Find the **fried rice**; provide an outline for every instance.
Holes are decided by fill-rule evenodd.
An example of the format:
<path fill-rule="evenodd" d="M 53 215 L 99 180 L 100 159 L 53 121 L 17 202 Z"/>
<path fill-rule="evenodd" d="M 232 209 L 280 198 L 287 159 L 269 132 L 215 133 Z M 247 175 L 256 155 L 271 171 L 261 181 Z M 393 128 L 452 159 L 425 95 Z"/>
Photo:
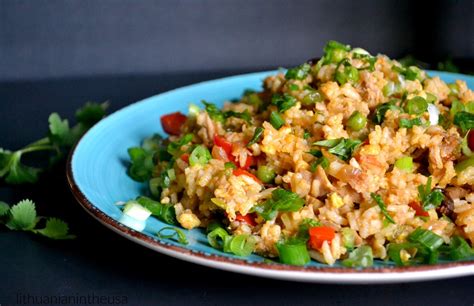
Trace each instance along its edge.
<path fill-rule="evenodd" d="M 352 252 L 364 247 L 367 256 L 384 260 L 389 258 L 400 264 L 408 264 L 425 254 L 423 250 L 443 252 L 437 247 L 443 244 L 448 251 L 454 237 L 464 245 L 474 243 L 474 160 L 471 156 L 474 139 L 469 133 L 474 102 L 474 92 L 461 80 L 448 84 L 416 67 L 406 67 L 384 55 L 371 56 L 367 51 L 330 41 L 322 58 L 268 77 L 264 80 L 261 92 L 246 91 L 238 101 L 227 101 L 221 110 L 207 100 L 201 109 L 192 104 L 188 116 L 176 113 L 162 116 L 163 128 L 170 134 L 168 138 L 158 140 L 149 175 L 137 179 L 150 182 L 152 197 L 163 205 L 173 206 L 178 224 L 185 229 L 215 227 L 216 221 L 230 237 L 242 236 L 251 237 L 251 252 L 268 257 L 279 257 L 284 264 L 293 262 L 282 258 L 282 246 L 299 240 L 313 260 L 331 265 L 338 260 L 347 260 Z M 417 236 L 421 232 L 440 242 L 435 247 Z M 224 242 L 214 246 L 225 250 Z M 138 178 L 131 167 L 131 177 Z M 422 263 L 432 262 L 423 257 Z"/>

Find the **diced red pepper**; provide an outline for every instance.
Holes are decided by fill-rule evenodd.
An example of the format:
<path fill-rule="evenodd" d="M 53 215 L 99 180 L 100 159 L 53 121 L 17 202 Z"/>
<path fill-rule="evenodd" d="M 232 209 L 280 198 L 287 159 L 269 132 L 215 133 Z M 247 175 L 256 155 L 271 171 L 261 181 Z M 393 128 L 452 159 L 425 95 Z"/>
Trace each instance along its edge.
<path fill-rule="evenodd" d="M 236 220 L 238 221 L 247 223 L 249 225 L 254 226 L 258 224 L 255 221 L 255 219 L 256 215 L 252 213 L 253 214 L 240 215 L 242 214 L 237 213 L 236 216 Z"/>
<path fill-rule="evenodd" d="M 474 130 L 470 130 L 468 134 L 467 140 L 468 142 L 468 146 L 472 152 L 473 150 L 474 152 Z"/>
<path fill-rule="evenodd" d="M 176 113 L 173 113 L 161 116 L 161 122 L 162 126 L 166 133 L 170 134 L 171 135 L 178 135 L 180 134 L 182 125 L 184 124 L 187 118 L 186 116 L 179 112 L 174 112 Z"/>
<path fill-rule="evenodd" d="M 236 176 L 244 175 L 248 176 L 256 181 L 257 183 L 262 184 L 262 183 L 256 176 L 249 172 L 241 168 L 239 168 L 234 170 L 233 169 L 233 174 Z"/>
<path fill-rule="evenodd" d="M 429 213 L 423 209 L 423 207 L 417 202 L 410 202 L 409 205 L 411 208 L 415 210 L 415 216 L 429 217 Z"/>
<path fill-rule="evenodd" d="M 214 144 L 224 149 L 224 150 L 230 158 L 231 155 L 232 157 L 232 143 L 228 141 L 223 137 L 220 136 L 216 134 L 214 137 Z"/>
<path fill-rule="evenodd" d="M 185 153 L 181 155 L 180 159 L 184 161 L 189 164 L 189 154 L 187 153 Z"/>
<path fill-rule="evenodd" d="M 329 245 L 331 242 L 335 237 L 335 231 L 332 227 L 326 226 L 318 226 L 316 227 L 311 227 L 309 230 L 310 240 L 310 244 L 311 248 L 318 250 L 322 248 L 324 241 L 328 241 Z"/>
<path fill-rule="evenodd" d="M 247 156 L 244 166 L 242 168 L 247 170 L 248 168 L 249 170 L 250 166 L 254 164 L 254 160 L 252 155 L 247 155 Z"/>

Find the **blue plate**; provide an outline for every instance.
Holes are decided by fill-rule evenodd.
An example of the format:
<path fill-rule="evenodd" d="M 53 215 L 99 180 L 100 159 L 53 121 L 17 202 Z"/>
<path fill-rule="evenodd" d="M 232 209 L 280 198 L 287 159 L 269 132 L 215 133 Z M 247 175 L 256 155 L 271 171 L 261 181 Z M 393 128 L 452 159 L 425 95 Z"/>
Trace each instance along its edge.
<path fill-rule="evenodd" d="M 315 282 L 342 283 L 374 283 L 412 281 L 442 278 L 474 274 L 474 261 L 446 262 L 430 266 L 396 267 L 390 262 L 376 261 L 375 267 L 364 269 L 345 268 L 337 264 L 332 267 L 312 261 L 307 267 L 296 267 L 270 262 L 260 256 L 252 255 L 246 259 L 221 252 L 209 246 L 204 232 L 199 229 L 184 231 L 190 243 L 185 246 L 171 240 L 158 238 L 155 234 L 162 228 L 168 225 L 154 218 L 149 218 L 143 231 L 136 231 L 120 222 L 121 211 L 115 203 L 132 199 L 143 193 L 146 188 L 144 184 L 135 182 L 127 176 L 128 148 L 139 145 L 143 139 L 155 133 L 165 135 L 159 120 L 161 115 L 178 111 L 186 113 L 190 102 L 198 103 L 203 99 L 221 105 L 226 101 L 240 97 L 245 89 L 261 90 L 262 79 L 278 71 L 272 71 L 241 75 L 195 84 L 157 95 L 133 104 L 114 113 L 101 121 L 88 131 L 71 154 L 68 165 L 68 179 L 72 190 L 81 205 L 94 217 L 109 228 L 130 239 L 162 253 L 188 261 L 212 267 L 236 272 L 281 279 Z M 474 88 L 474 77 L 464 75 L 431 71 L 429 75 L 437 75 L 447 82 L 452 82 L 457 79 L 465 80 L 470 88 Z"/>

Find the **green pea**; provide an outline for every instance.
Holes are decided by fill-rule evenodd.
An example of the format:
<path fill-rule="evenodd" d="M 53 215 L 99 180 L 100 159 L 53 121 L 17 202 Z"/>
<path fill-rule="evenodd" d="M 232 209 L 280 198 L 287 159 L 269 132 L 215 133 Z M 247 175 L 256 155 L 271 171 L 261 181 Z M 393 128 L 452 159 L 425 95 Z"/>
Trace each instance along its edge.
<path fill-rule="evenodd" d="M 359 131 L 365 127 L 367 123 L 367 119 L 363 114 L 358 111 L 355 111 L 349 118 L 347 122 L 347 126 L 352 130 L 355 131 Z"/>
<path fill-rule="evenodd" d="M 264 183 L 272 183 L 276 175 L 275 171 L 270 167 L 268 166 L 262 165 L 258 167 L 257 172 L 257 177 Z"/>
<path fill-rule="evenodd" d="M 320 93 L 317 91 L 311 91 L 302 99 L 303 104 L 309 105 L 310 104 L 314 104 L 322 101 L 322 97 Z"/>
<path fill-rule="evenodd" d="M 410 114 L 414 114 L 418 115 L 422 114 L 427 111 L 428 106 L 428 102 L 422 97 L 417 96 L 407 101 L 407 102 L 405 106 L 405 110 Z"/>

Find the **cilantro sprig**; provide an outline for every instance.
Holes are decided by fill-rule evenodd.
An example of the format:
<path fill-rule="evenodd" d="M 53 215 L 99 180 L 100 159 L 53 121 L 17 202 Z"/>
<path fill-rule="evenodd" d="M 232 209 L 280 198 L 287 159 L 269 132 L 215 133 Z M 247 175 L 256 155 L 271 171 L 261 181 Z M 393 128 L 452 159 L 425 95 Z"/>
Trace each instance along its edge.
<path fill-rule="evenodd" d="M 313 143 L 313 144 L 321 147 L 325 147 L 329 148 L 328 152 L 337 156 L 343 160 L 347 160 L 351 158 L 355 150 L 360 146 L 362 142 L 357 139 L 353 139 L 337 138 L 339 139 L 334 139 L 318 141 Z"/>
<path fill-rule="evenodd" d="M 22 162 L 22 157 L 27 154 L 43 151 L 49 152 L 49 161 L 50 165 L 54 164 L 66 156 L 67 150 L 71 148 L 90 127 L 105 116 L 108 103 L 106 102 L 101 104 L 95 103 L 88 103 L 77 111 L 75 115 L 77 122 L 76 126 L 70 127 L 68 119 L 63 119 L 56 113 L 52 113 L 49 117 L 49 130 L 47 136 L 24 147 L 16 151 L 12 151 L 0 148 L 0 179 L 4 179 L 6 183 L 13 184 L 35 183 L 38 179 L 39 175 L 46 168 L 32 167 L 27 165 Z"/>
<path fill-rule="evenodd" d="M 422 185 L 418 186 L 419 198 L 421 202 L 423 209 L 426 211 L 432 208 L 438 207 L 442 202 L 444 200 L 444 196 L 441 190 L 439 189 L 435 189 L 431 190 L 432 179 L 430 176 L 427 181 L 426 185 Z"/>
<path fill-rule="evenodd" d="M 0 224 L 4 224 L 8 229 L 19 231 L 27 231 L 44 236 L 51 239 L 59 240 L 74 239 L 75 235 L 69 234 L 69 227 L 67 223 L 57 218 L 48 218 L 37 216 L 36 207 L 35 203 L 32 201 L 27 199 L 19 202 L 15 205 L 11 207 L 6 202 L 0 202 Z M 43 227 L 38 227 L 38 224 L 44 219 L 46 219 Z"/>

